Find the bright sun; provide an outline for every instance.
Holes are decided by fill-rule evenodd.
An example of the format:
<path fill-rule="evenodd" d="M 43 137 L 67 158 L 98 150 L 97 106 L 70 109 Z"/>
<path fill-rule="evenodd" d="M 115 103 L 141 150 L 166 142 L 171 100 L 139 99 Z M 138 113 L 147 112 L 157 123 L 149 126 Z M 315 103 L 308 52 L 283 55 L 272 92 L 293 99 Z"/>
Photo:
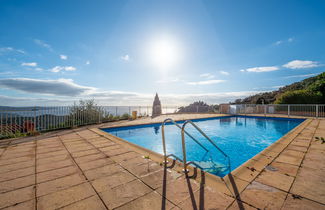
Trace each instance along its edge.
<path fill-rule="evenodd" d="M 174 40 L 165 37 L 163 38 L 157 39 L 153 41 L 149 47 L 149 56 L 152 63 L 155 67 L 164 70 L 170 69 L 170 68 L 175 66 L 179 60 L 179 48 Z"/>

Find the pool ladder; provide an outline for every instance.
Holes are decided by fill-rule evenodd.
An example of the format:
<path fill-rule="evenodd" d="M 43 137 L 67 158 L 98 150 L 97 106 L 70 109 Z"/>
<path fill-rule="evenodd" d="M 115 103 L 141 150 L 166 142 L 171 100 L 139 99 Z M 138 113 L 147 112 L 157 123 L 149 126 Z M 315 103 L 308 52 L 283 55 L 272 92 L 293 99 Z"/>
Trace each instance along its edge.
<path fill-rule="evenodd" d="M 205 147 L 195 138 L 191 135 L 185 130 L 186 126 L 186 125 L 190 124 L 204 137 L 226 158 L 228 163 L 228 167 L 227 168 L 230 173 L 231 169 L 230 164 L 230 159 L 227 154 L 222 151 L 215 143 L 212 139 L 207 136 L 197 125 L 190 120 L 186 120 L 181 127 L 179 124 L 178 124 L 173 120 L 170 118 L 168 118 L 163 121 L 162 126 L 162 139 L 164 158 L 164 163 L 168 163 L 167 157 L 173 157 L 178 160 L 182 162 L 183 162 L 184 167 L 182 172 L 187 173 L 189 170 L 187 168 L 188 165 L 192 164 L 199 168 L 201 168 L 199 165 L 192 161 L 187 162 L 186 153 L 185 134 L 188 136 L 195 142 L 199 145 L 206 151 L 210 151 Z M 177 157 L 177 156 L 173 154 L 168 154 L 167 156 L 165 141 L 165 124 L 167 123 L 171 123 L 177 127 L 181 130 L 182 144 L 183 160 Z"/>

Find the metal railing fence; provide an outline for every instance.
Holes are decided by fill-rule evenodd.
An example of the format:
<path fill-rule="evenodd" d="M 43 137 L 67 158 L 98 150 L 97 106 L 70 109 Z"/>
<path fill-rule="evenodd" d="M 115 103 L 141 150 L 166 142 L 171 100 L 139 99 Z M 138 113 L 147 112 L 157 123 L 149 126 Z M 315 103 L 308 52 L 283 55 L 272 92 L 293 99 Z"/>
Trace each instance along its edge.
<path fill-rule="evenodd" d="M 232 105 L 224 104 L 220 109 L 221 113 L 228 114 L 239 114 L 246 115 L 253 114 L 276 115 L 283 115 L 289 117 L 293 116 L 310 117 L 321 118 L 325 117 L 325 104 L 268 104 L 264 105 L 256 104 L 238 104 Z"/>
<path fill-rule="evenodd" d="M 34 132 L 40 132 L 52 130 L 106 122 L 124 119 L 129 119 L 133 111 L 137 111 L 139 117 L 152 116 L 152 106 L 93 106 L 89 107 L 85 106 L 75 105 L 73 106 L 55 106 L 15 107 L 0 106 L 0 139 L 5 138 L 18 136 Z M 288 117 L 295 116 L 325 118 L 325 104 L 308 104 L 304 105 L 300 104 L 281 105 L 273 104 L 262 105 L 250 104 L 234 104 L 236 105 L 225 104 L 212 106 L 162 106 L 162 114 L 187 113 L 210 113 L 233 114 L 256 114 L 272 116 L 273 115 L 280 115 Z"/>
<path fill-rule="evenodd" d="M 137 111 L 138 117 L 152 116 L 152 106 L 93 106 L 89 107 L 85 106 L 75 105 L 73 106 L 50 106 L 20 107 L 0 107 L 0 138 L 14 137 L 33 132 L 40 132 L 53 130 L 57 129 L 74 127 L 79 126 L 125 119 L 129 119 L 133 111 Z M 180 113 L 181 106 L 162 106 L 162 114 Z M 205 107 L 196 106 L 193 110 L 183 110 L 182 112 L 211 112 L 211 110 Z"/>

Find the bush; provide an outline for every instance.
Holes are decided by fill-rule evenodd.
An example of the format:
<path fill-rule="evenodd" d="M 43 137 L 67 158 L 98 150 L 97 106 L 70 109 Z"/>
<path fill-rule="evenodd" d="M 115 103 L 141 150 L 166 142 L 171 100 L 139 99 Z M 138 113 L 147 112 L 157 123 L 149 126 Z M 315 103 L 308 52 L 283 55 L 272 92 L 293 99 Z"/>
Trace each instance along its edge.
<path fill-rule="evenodd" d="M 309 86 L 308 90 L 314 93 L 316 93 L 321 96 L 321 100 L 320 103 L 324 104 L 325 102 L 325 79 L 321 79 L 323 80 L 319 80 L 314 83 L 313 84 Z"/>
<path fill-rule="evenodd" d="M 124 114 L 119 117 L 119 119 L 124 120 L 126 120 L 130 118 L 130 115 L 127 113 Z"/>
<path fill-rule="evenodd" d="M 69 122 L 64 122 L 65 124 L 72 125 L 81 125 L 97 123 L 102 122 L 106 122 L 122 120 L 126 120 L 130 118 L 130 115 L 127 113 L 120 115 L 115 116 L 109 113 L 105 113 L 105 112 L 102 107 L 98 106 L 97 105 L 93 99 L 91 100 L 80 100 L 78 104 L 75 103 L 70 112 Z"/>
<path fill-rule="evenodd" d="M 280 97 L 278 97 L 275 103 L 278 104 L 318 104 L 322 102 L 322 95 L 318 92 L 314 92 L 306 90 L 296 90 L 294 91 L 288 91 L 280 95 Z"/>
<path fill-rule="evenodd" d="M 199 113 L 216 112 L 214 111 L 219 108 L 218 107 L 217 105 L 209 105 L 202 101 L 198 101 L 184 107 L 180 107 L 178 111 L 178 113 Z"/>
<path fill-rule="evenodd" d="M 21 137 L 32 136 L 36 136 L 40 134 L 39 132 L 35 131 L 31 131 L 26 133 L 22 133 L 18 131 L 14 133 L 4 133 L 0 134 L 0 140 L 4 139 L 15 138 Z"/>
<path fill-rule="evenodd" d="M 75 125 L 88 124 L 95 123 L 99 122 L 99 118 L 105 118 L 103 110 L 98 106 L 97 105 L 93 99 L 90 100 L 80 100 L 78 105 L 75 103 L 70 111 L 70 119 L 72 119 L 72 124 Z"/>

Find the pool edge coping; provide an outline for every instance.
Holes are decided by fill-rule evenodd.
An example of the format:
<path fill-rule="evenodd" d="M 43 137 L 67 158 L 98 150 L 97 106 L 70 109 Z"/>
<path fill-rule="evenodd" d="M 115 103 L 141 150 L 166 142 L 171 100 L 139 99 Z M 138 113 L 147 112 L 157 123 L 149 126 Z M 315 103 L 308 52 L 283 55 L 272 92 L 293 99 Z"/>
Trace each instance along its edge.
<path fill-rule="evenodd" d="M 300 124 L 291 130 L 279 139 L 263 150 L 245 162 L 225 176 L 221 177 L 212 174 L 208 172 L 202 172 L 199 168 L 195 168 L 189 165 L 188 167 L 190 171 L 189 174 L 196 174 L 195 179 L 202 180 L 202 176 L 204 173 L 204 181 L 207 185 L 215 188 L 219 191 L 234 197 L 241 192 L 262 172 L 264 168 L 275 160 L 282 152 L 301 132 L 304 128 L 312 122 L 313 118 L 308 118 L 300 117 L 305 120 Z M 164 159 L 164 156 L 158 153 L 140 146 L 101 130 L 101 127 L 89 129 L 96 133 L 115 142 L 123 145 L 132 150 L 150 158 L 152 160 L 161 164 Z M 173 159 L 168 158 L 169 161 L 174 161 L 175 164 L 172 169 L 182 174 L 183 165 L 182 162 L 171 160 Z M 138 125 L 156 124 L 154 123 L 145 123 Z M 118 127 L 122 127 L 131 126 L 133 125 L 127 125 L 123 126 L 115 126 Z M 234 182 L 236 182 L 237 187 L 232 186 Z M 195 118 L 198 119 L 208 119 L 206 118 Z M 211 119 L 216 117 L 207 117 Z M 115 127 L 113 126 L 109 128 Z"/>
<path fill-rule="evenodd" d="M 128 125 L 112 125 L 104 127 L 103 126 L 99 126 L 98 128 L 99 130 L 107 128 L 120 128 L 134 126 L 139 126 L 155 124 L 160 124 L 164 121 L 162 120 L 163 121 L 143 123 L 136 124 L 132 124 L 132 123 Z M 200 120 L 213 118 L 224 117 L 230 117 L 235 115 L 225 114 L 214 114 L 217 116 L 204 117 L 188 119 L 176 120 L 174 121 L 176 122 L 190 120 Z M 166 117 L 165 119 L 167 119 Z"/>

